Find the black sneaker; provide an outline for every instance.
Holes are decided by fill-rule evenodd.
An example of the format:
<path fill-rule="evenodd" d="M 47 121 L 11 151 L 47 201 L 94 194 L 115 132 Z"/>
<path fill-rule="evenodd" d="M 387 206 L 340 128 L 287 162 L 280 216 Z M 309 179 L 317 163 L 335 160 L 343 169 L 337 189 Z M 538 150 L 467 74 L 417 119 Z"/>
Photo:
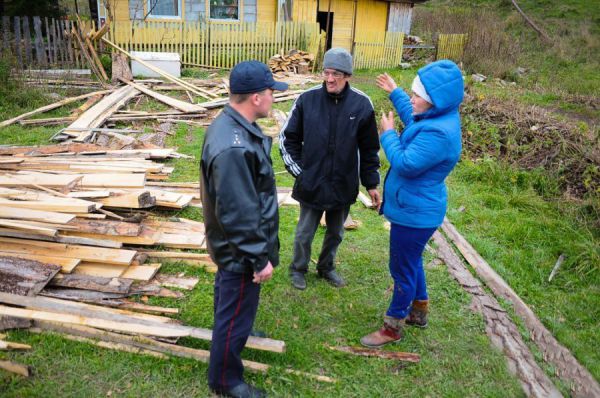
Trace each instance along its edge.
<path fill-rule="evenodd" d="M 291 282 L 293 287 L 300 290 L 305 290 L 307 286 L 305 277 L 304 273 L 296 271 L 291 271 L 290 276 Z"/>
<path fill-rule="evenodd" d="M 266 392 L 251 385 L 246 383 L 242 383 L 237 386 L 233 388 L 226 390 L 212 390 L 217 394 L 221 396 L 239 398 L 261 398 L 266 397 Z"/>
<path fill-rule="evenodd" d="M 338 288 L 344 287 L 346 284 L 342 277 L 334 270 L 329 270 L 331 271 L 323 272 L 319 271 L 318 276 L 324 279 L 334 286 Z"/>

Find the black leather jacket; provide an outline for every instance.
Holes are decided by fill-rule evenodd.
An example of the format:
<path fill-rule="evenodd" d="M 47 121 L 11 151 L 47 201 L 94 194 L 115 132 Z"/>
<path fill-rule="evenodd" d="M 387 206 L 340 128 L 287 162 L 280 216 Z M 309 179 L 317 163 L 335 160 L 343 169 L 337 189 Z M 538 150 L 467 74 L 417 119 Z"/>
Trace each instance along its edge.
<path fill-rule="evenodd" d="M 285 125 L 281 130 L 279 148 L 287 170 L 296 178 L 293 193 L 293 197 L 304 205 L 321 210 L 337 209 L 349 206 L 356 201 L 360 181 L 368 189 L 376 188 L 380 181 L 379 170 L 379 141 L 373 106 L 368 96 L 347 84 L 339 95 L 328 94 L 324 85 L 315 87 L 300 95 L 294 104 Z"/>
<path fill-rule="evenodd" d="M 265 136 L 255 123 L 249 123 L 244 117 L 227 104 L 221 114 L 216 118 L 207 131 L 203 147 L 200 168 L 200 187 L 208 248 L 211 257 L 218 267 L 228 271 L 244 273 L 260 272 L 266 265 L 269 260 L 274 267 L 279 263 L 278 218 L 278 208 L 276 187 L 270 154 L 272 139 Z"/>

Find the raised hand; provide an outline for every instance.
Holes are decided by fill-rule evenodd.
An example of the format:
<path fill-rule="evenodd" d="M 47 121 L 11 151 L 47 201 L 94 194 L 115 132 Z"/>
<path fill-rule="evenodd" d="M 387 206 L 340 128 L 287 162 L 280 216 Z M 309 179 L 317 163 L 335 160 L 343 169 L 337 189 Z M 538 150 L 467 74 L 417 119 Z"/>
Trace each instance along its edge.
<path fill-rule="evenodd" d="M 391 111 L 389 112 L 387 116 L 386 116 L 384 112 L 382 110 L 381 117 L 381 129 L 380 134 L 384 132 L 385 131 L 390 130 L 395 128 L 394 123 L 394 119 L 393 112 Z"/>
<path fill-rule="evenodd" d="M 390 93 L 395 89 L 397 88 L 397 85 L 391 76 L 390 76 L 386 73 L 377 76 L 376 81 L 377 86 L 389 93 Z"/>

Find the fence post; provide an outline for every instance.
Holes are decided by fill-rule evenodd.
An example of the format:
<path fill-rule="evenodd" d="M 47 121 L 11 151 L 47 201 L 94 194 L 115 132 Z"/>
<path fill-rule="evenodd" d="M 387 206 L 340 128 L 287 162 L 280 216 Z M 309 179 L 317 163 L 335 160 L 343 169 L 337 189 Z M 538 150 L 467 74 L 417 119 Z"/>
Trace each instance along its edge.
<path fill-rule="evenodd" d="M 32 63 L 32 54 L 31 39 L 31 35 L 29 23 L 29 17 L 25 16 L 26 17 L 22 17 L 23 33 L 24 42 L 25 48 L 25 54 L 27 65 L 30 67 Z"/>
<path fill-rule="evenodd" d="M 8 16 L 3 16 L 2 18 L 3 32 L 3 53 L 6 54 L 10 53 L 10 17 Z"/>
<path fill-rule="evenodd" d="M 33 24 L 35 35 L 35 42 L 34 40 L 36 54 L 36 58 L 38 65 L 47 66 L 47 56 L 45 50 L 43 46 L 43 39 L 41 27 L 41 20 L 39 16 L 33 16 Z"/>
<path fill-rule="evenodd" d="M 23 62 L 21 50 L 21 36 L 20 17 L 16 16 L 14 17 L 15 47 L 15 53 L 17 57 L 18 66 L 22 69 L 23 67 Z"/>

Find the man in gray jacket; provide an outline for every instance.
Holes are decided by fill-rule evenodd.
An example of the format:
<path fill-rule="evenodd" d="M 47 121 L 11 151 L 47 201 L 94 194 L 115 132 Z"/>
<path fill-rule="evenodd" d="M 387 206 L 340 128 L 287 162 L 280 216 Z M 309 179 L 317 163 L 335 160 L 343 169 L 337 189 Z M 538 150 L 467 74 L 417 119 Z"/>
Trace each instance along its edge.
<path fill-rule="evenodd" d="M 230 102 L 207 130 L 201 158 L 201 194 L 208 249 L 212 259 L 218 266 L 214 288 L 214 324 L 208 375 L 208 386 L 217 394 L 234 397 L 264 397 L 265 392 L 244 382 L 241 354 L 251 331 L 259 303 L 260 284 L 271 278 L 273 269 L 279 263 L 278 218 L 277 194 L 270 155 L 272 139 L 264 135 L 255 120 L 268 116 L 273 102 L 273 90 L 287 90 L 287 84 L 275 81 L 267 66 L 257 61 L 245 61 L 235 66 L 230 75 Z"/>

